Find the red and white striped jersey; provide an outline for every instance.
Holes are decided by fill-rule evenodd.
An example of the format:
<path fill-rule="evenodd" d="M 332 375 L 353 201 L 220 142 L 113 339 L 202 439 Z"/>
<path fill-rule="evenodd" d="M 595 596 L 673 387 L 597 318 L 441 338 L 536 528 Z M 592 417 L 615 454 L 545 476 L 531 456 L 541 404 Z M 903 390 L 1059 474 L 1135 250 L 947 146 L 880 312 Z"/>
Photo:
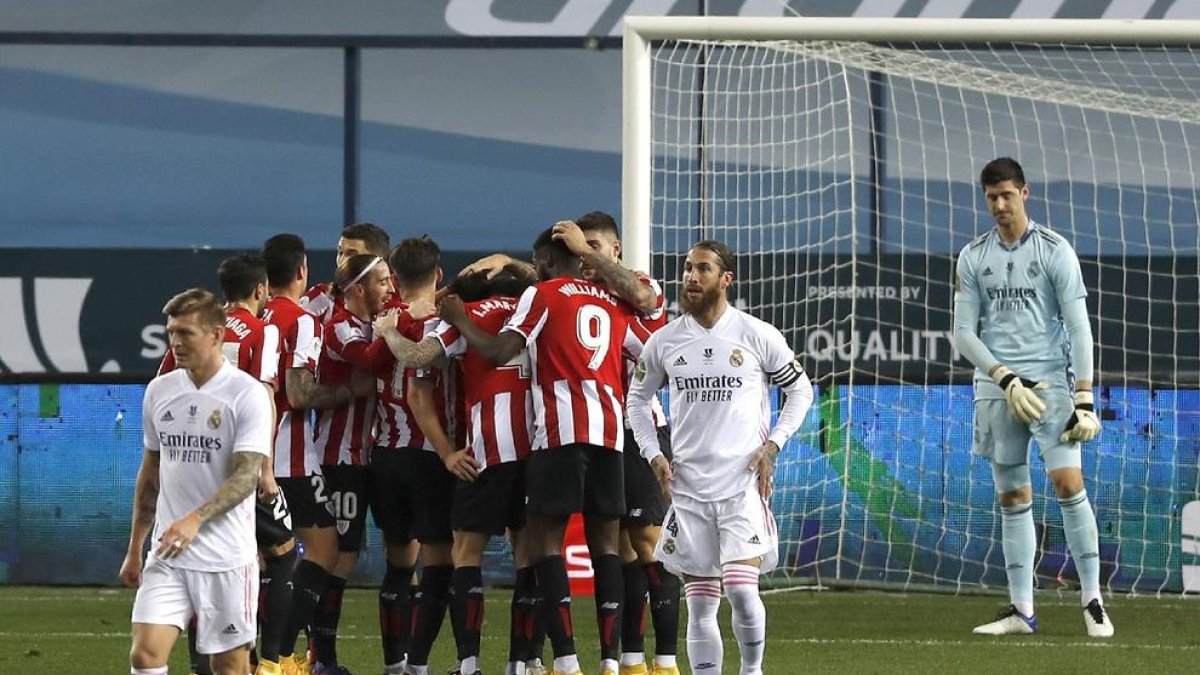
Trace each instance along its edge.
<path fill-rule="evenodd" d="M 322 347 L 317 368 L 317 382 L 322 385 L 333 386 L 350 383 L 352 370 L 357 367 L 375 373 L 391 354 L 383 340 L 372 342 L 372 326 L 342 307 L 334 313 L 323 329 Z M 366 465 L 369 460 L 369 450 L 373 441 L 375 394 L 354 398 L 344 405 L 331 409 L 319 411 L 315 439 L 322 465 Z"/>
<path fill-rule="evenodd" d="M 656 297 L 656 309 L 648 314 L 640 313 L 631 322 L 631 327 L 640 342 L 645 343 L 653 333 L 665 326 L 667 322 L 667 317 L 665 309 L 665 296 L 659 283 L 651 277 L 641 272 L 635 272 L 640 281 L 651 288 Z M 666 416 L 659 397 L 655 396 L 651 401 L 651 408 L 655 426 L 665 426 L 667 422 Z M 626 391 L 630 387 L 638 359 L 626 352 L 624 362 Z M 628 416 L 625 420 L 625 428 L 631 428 Z"/>
<path fill-rule="evenodd" d="M 248 310 L 240 306 L 226 312 L 226 325 L 222 352 L 225 359 L 240 370 L 249 374 L 257 380 L 273 387 L 277 386 L 279 343 L 279 333 L 277 329 L 252 314 Z M 162 375 L 175 370 L 177 366 L 173 353 L 169 349 L 160 365 L 157 375 Z"/>
<path fill-rule="evenodd" d="M 277 477 L 303 477 L 320 473 L 321 458 L 313 442 L 313 428 L 309 410 L 293 410 L 287 399 L 286 374 L 291 369 L 303 369 L 315 374 L 318 355 L 321 350 L 321 334 L 317 318 L 288 297 L 273 297 L 268 300 L 264 313 L 264 319 L 278 330 L 280 338 L 278 385 L 276 389 L 275 404 L 279 419 L 275 439 L 275 457 L 274 472 Z"/>
<path fill-rule="evenodd" d="M 332 294 L 332 285 L 328 283 L 318 283 L 311 288 L 300 298 L 300 305 L 310 313 L 314 315 L 322 326 L 328 323 L 335 313 L 344 307 L 343 301 L 339 298 L 334 298 Z"/>
<path fill-rule="evenodd" d="M 526 338 L 532 368 L 535 423 L 534 450 L 576 443 L 587 443 L 619 451 L 623 449 L 624 399 L 626 388 L 622 354 L 626 350 L 637 356 L 643 346 L 629 326 L 635 311 L 596 284 L 580 279 L 561 277 L 533 285 L 523 294 L 513 315 L 503 330 L 516 332 Z"/>
<path fill-rule="evenodd" d="M 439 322 L 432 334 L 442 345 L 447 355 L 460 361 L 464 384 L 467 442 L 472 449 L 480 470 L 506 462 L 526 459 L 531 449 L 534 428 L 530 362 L 527 350 L 523 350 L 507 364 L 496 366 L 469 347 L 460 332 L 448 323 Z M 501 330 L 516 309 L 517 301 L 511 298 L 492 298 L 466 304 L 467 313 L 473 322 L 489 333 L 496 334 Z"/>
<path fill-rule="evenodd" d="M 407 388 L 409 378 L 415 375 L 415 371 L 403 367 L 388 351 L 380 368 L 376 370 L 377 386 L 375 446 L 396 449 L 402 448 L 433 449 L 416 422 L 408 403 Z M 399 309 L 397 319 L 399 333 L 412 341 L 421 341 L 424 331 L 424 322 L 414 320 L 408 315 L 406 303 L 393 298 L 384 309 Z"/>

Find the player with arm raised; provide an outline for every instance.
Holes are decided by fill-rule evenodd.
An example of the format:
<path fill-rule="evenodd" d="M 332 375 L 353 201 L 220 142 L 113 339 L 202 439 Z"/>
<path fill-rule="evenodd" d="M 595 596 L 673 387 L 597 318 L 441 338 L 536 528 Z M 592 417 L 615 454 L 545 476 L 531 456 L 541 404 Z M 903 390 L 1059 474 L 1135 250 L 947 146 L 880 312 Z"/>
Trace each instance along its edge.
<path fill-rule="evenodd" d="M 253 496 L 264 457 L 269 456 L 273 421 L 270 400 L 261 383 L 227 362 L 221 351 L 225 330 L 225 314 L 210 291 L 191 289 L 172 298 L 164 308 L 170 345 L 179 369 L 154 379 L 147 387 L 143 405 L 144 454 L 135 487 L 133 524 L 127 553 L 119 575 L 125 584 L 138 589 L 132 612 L 133 636 L 130 658 L 132 675 L 165 675 L 172 646 L 190 616 L 198 614 L 197 645 L 201 653 L 211 655 L 212 670 L 218 675 L 245 675 L 249 670 L 249 647 L 254 641 L 258 578 L 255 537 Z M 152 549 L 143 566 L 141 551 L 153 525 Z"/>
<path fill-rule="evenodd" d="M 626 512 L 621 519 L 621 557 L 625 588 L 620 675 L 641 675 L 647 673 L 644 650 L 645 616 L 648 595 L 656 642 L 652 673 L 656 675 L 678 675 L 676 660 L 679 614 L 679 578 L 666 572 L 654 552 L 660 536 L 667 503 L 648 464 L 642 461 L 625 461 L 623 465 L 625 486 Z M 643 341 L 666 324 L 665 299 L 659 283 L 645 274 L 628 269 L 621 262 L 620 234 L 615 220 L 606 213 L 595 211 L 582 216 L 575 221 L 561 221 L 554 226 L 555 236 L 565 242 L 572 251 L 581 258 L 583 278 L 596 282 L 638 310 L 638 315 L 632 325 Z M 661 449 L 669 461 L 671 457 L 669 428 L 658 397 L 651 401 Z M 626 419 L 625 451 L 631 460 L 639 456 L 639 447 Z M 629 384 L 637 359 L 625 358 L 625 378 Z"/>
<path fill-rule="evenodd" d="M 1080 576 L 1084 622 L 1089 637 L 1111 637 L 1114 631 L 1100 592 L 1098 531 L 1081 472 L 1081 442 L 1093 440 L 1101 429 L 1092 394 L 1093 344 L 1080 265 L 1071 245 L 1061 236 L 1029 218 L 1025 206 L 1030 192 L 1020 164 L 1008 157 L 991 160 L 981 171 L 981 184 L 996 227 L 964 246 L 957 260 L 954 309 L 954 337 L 957 350 L 975 365 L 974 453 L 989 460 L 1002 516 L 1002 543 L 1011 602 L 994 621 L 976 627 L 973 633 L 986 635 L 1029 634 L 1038 630 L 1033 603 L 1033 569 L 1037 546 L 1032 508 L 1030 441 L 1036 438 L 1044 465 L 1058 497 L 1067 543 Z"/>
<path fill-rule="evenodd" d="M 571 599 L 561 544 L 570 513 L 582 512 L 595 575 L 597 624 L 600 638 L 601 673 L 617 674 L 623 586 L 618 548 L 619 518 L 625 512 L 622 463 L 624 400 L 622 352 L 627 349 L 639 353 L 641 346 L 628 327 L 634 311 L 601 287 L 581 278 L 580 261 L 548 228 L 534 243 L 534 259 L 540 282 L 523 293 L 514 316 L 497 336 L 486 332 L 456 312 L 442 312 L 480 354 L 495 364 L 504 364 L 528 345 L 532 365 L 535 436 L 527 470 L 527 509 L 529 537 L 534 541 L 538 582 L 542 596 L 550 606 L 543 613 L 555 656 L 554 670 L 568 675 L 580 672 L 570 620 Z"/>
<path fill-rule="evenodd" d="M 740 648 L 743 675 L 760 674 L 766 635 L 766 613 L 758 592 L 758 575 L 772 571 L 778 560 L 777 535 L 768 500 L 772 490 L 776 458 L 782 446 L 800 426 L 813 399 L 812 384 L 779 330 L 729 305 L 726 292 L 734 276 L 734 258 L 728 246 L 707 239 L 693 246 L 686 257 L 680 303 L 683 315 L 649 337 L 637 367 L 628 401 L 628 412 L 643 455 L 672 499 L 656 554 L 670 572 L 683 576 L 688 609 L 687 646 L 690 663 L 695 672 L 720 674 L 723 650 L 717 619 L 722 583 L 731 605 L 733 629 Z M 669 462 L 660 450 L 650 402 L 663 385 L 669 386 L 674 460 Z M 774 428 L 770 428 L 770 386 L 777 386 L 786 398 Z"/>

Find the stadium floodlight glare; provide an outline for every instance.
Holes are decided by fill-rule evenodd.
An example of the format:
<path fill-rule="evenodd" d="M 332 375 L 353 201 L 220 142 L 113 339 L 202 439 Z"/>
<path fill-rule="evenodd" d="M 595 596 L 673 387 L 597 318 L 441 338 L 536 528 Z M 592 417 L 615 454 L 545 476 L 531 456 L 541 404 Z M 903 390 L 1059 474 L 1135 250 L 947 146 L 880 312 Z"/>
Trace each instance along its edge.
<path fill-rule="evenodd" d="M 628 263 L 664 279 L 669 303 L 678 298 L 681 254 L 700 237 L 723 240 L 740 255 L 733 293 L 739 305 L 782 329 L 813 375 L 821 396 L 804 430 L 781 457 L 774 506 L 780 522 L 784 579 L 807 582 L 937 588 L 962 592 L 1005 587 L 999 519 L 987 462 L 972 458 L 970 368 L 950 344 L 954 260 L 962 246 L 994 226 L 977 180 L 988 160 L 1009 155 L 1023 164 L 1030 187 L 1029 214 L 1071 241 L 1082 263 L 1096 343 L 1097 403 L 1105 424 L 1102 437 L 1084 447 L 1084 476 L 1099 518 L 1105 589 L 1157 593 L 1182 590 L 1178 510 L 1196 498 L 1200 386 L 1200 191 L 1200 21 L 844 19 L 840 18 L 629 17 L 624 32 L 623 250 Z M 1040 547 L 1037 570 L 1042 583 L 1070 583 L 1073 573 L 1054 498 L 1035 448 L 1032 464 Z"/>

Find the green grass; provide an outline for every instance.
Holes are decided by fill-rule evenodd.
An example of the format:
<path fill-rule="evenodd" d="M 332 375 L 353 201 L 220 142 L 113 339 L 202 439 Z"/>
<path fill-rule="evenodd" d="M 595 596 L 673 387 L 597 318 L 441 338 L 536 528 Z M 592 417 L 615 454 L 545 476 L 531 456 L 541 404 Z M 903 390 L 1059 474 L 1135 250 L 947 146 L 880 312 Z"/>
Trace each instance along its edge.
<path fill-rule="evenodd" d="M 775 675 L 795 673 L 936 673 L 940 675 L 1035 672 L 1139 675 L 1143 673 L 1191 673 L 1200 659 L 1200 599 L 1114 598 L 1108 603 L 1118 632 L 1108 641 L 1087 640 L 1075 597 L 1045 593 L 1038 598 L 1038 614 L 1043 633 L 1035 637 L 975 638 L 970 627 L 989 618 L 999 607 L 999 598 L 869 592 L 797 591 L 766 595 L 769 622 L 766 672 Z M 132 592 L 123 589 L 0 587 L 0 673 L 88 675 L 126 673 Z M 359 674 L 382 672 L 373 591 L 356 589 L 347 592 L 338 647 L 342 662 Z M 490 591 L 484 640 L 485 673 L 500 675 L 507 648 L 507 589 Z M 576 601 L 577 640 L 586 672 L 594 672 L 597 662 L 591 599 Z M 432 663 L 440 673 L 453 663 L 453 641 L 447 622 L 433 654 Z M 737 673 L 737 647 L 731 640 L 726 603 L 722 613 L 726 649 L 725 673 Z M 186 643 L 181 638 L 171 661 L 171 673 L 186 673 Z M 681 670 L 688 673 L 681 637 Z"/>

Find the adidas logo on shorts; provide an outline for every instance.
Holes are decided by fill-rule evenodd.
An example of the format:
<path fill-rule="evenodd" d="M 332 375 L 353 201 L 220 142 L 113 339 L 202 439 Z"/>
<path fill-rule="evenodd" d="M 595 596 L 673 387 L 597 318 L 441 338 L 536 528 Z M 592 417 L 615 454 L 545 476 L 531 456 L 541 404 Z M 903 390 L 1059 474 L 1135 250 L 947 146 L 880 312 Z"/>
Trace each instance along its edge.
<path fill-rule="evenodd" d="M 236 626 L 231 623 L 222 630 L 222 634 L 231 635 L 235 635 L 239 632 Z"/>
<path fill-rule="evenodd" d="M 687 364 L 685 357 L 681 355 L 674 361 L 673 365 L 677 367 L 686 366 Z"/>

